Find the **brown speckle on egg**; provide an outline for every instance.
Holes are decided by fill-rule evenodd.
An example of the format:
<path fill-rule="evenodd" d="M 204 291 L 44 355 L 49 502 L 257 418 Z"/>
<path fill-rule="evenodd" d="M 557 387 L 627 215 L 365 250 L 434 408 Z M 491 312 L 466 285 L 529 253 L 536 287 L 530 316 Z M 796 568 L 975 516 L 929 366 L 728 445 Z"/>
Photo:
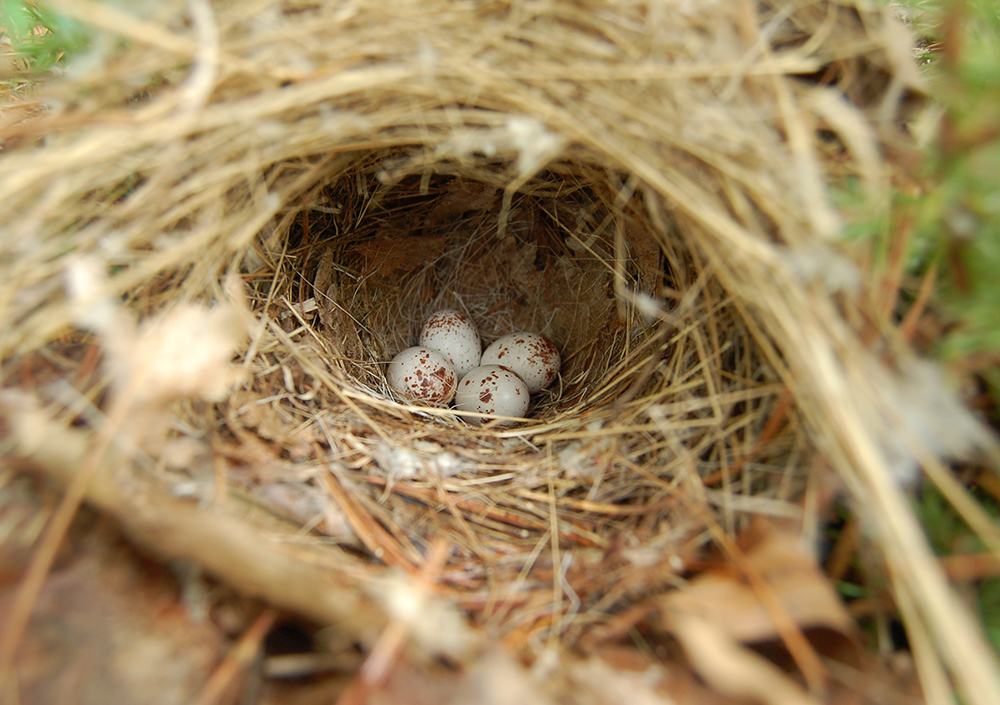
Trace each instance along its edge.
<path fill-rule="evenodd" d="M 527 389 L 522 379 L 508 369 L 497 365 L 490 365 L 476 368 L 469 372 L 463 380 L 455 399 L 456 407 L 461 410 L 508 417 L 523 417 L 527 410 L 529 401 Z M 476 417 L 466 417 L 474 423 L 480 420 Z"/>
<path fill-rule="evenodd" d="M 475 325 L 469 316 L 454 310 L 443 310 L 435 313 L 429 317 L 420 333 L 420 346 L 440 352 L 453 366 L 459 379 L 479 364 L 482 351 L 480 337 Z"/>
<path fill-rule="evenodd" d="M 436 404 L 445 404 L 453 398 L 457 384 L 457 378 L 451 363 L 445 359 L 440 352 L 416 346 L 400 352 L 390 363 L 386 374 L 388 383 L 393 389 L 407 397 Z"/>
<path fill-rule="evenodd" d="M 534 393 L 551 385 L 558 375 L 561 360 L 558 350 L 552 342 L 540 334 L 519 332 L 503 336 L 490 345 L 482 355 L 481 365 L 496 365 L 500 363 L 525 381 L 529 393 Z"/>

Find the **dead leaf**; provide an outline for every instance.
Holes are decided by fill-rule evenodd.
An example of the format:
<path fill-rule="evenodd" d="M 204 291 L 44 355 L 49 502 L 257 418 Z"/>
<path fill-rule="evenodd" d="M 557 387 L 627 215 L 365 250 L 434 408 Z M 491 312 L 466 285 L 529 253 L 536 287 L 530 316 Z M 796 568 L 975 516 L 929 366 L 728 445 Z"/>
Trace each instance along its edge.
<path fill-rule="evenodd" d="M 617 705 L 622 702 L 632 705 L 673 705 L 677 701 L 667 692 L 670 679 L 665 668 L 658 664 L 647 664 L 644 669 L 624 669 L 615 667 L 603 659 L 595 657 L 589 659 L 567 664 L 567 671 L 574 690 L 588 694 L 602 705 Z"/>
<path fill-rule="evenodd" d="M 428 214 L 424 222 L 424 230 L 428 232 L 442 222 L 469 211 L 489 211 L 495 206 L 499 195 L 497 188 L 490 184 L 478 182 L 467 182 L 457 178 L 446 186 L 445 195 L 440 198 Z"/>
<path fill-rule="evenodd" d="M 20 703 L 76 703 L 84 705 L 118 702 L 148 705 L 166 705 L 193 701 L 222 653 L 223 637 L 211 623 L 195 623 L 179 600 L 178 588 L 170 575 L 141 559 L 103 530 L 88 537 L 82 551 L 71 564 L 51 574 L 41 592 L 15 661 Z M 0 614 L 8 614 L 18 587 L 14 584 L 0 593 Z"/>
<path fill-rule="evenodd" d="M 379 239 L 357 243 L 350 248 L 348 261 L 357 261 L 362 279 L 376 286 L 386 282 L 398 286 L 398 282 L 412 275 L 418 270 L 424 268 L 427 262 L 432 262 L 440 258 L 446 245 L 446 238 L 442 236 L 427 236 L 413 235 L 399 237 Z"/>
<path fill-rule="evenodd" d="M 854 624 L 830 581 L 810 554 L 803 548 L 799 532 L 778 529 L 774 524 L 759 522 L 754 529 L 755 539 L 745 553 L 746 559 L 768 584 L 793 622 L 801 629 L 821 628 L 842 636 L 845 643 L 854 638 Z M 721 570 L 707 571 L 691 580 L 686 588 L 666 594 L 661 603 L 663 611 L 697 615 L 716 627 L 724 634 L 738 642 L 754 643 L 777 639 L 779 632 L 772 615 L 749 582 L 732 567 Z"/>
<path fill-rule="evenodd" d="M 793 681 L 775 665 L 759 654 L 741 645 L 718 623 L 701 615 L 686 612 L 675 608 L 669 612 L 669 621 L 672 631 L 681 643 L 690 661 L 699 674 L 718 692 L 735 697 L 743 697 L 771 705 L 818 705 L 801 686 Z"/>
<path fill-rule="evenodd" d="M 632 688 L 641 693 L 648 702 L 683 705 L 733 705 L 733 699 L 714 691 L 685 664 L 670 660 L 657 661 L 646 651 L 619 645 L 602 645 L 586 660 L 566 664 L 576 688 L 586 692 L 600 693 L 609 705 L 633 701 L 622 693 L 622 687 Z"/>
<path fill-rule="evenodd" d="M 555 701 L 546 694 L 543 687 L 533 679 L 531 673 L 510 654 L 500 649 L 491 649 L 466 671 L 459 673 L 442 669 L 422 669 L 405 660 L 398 661 L 385 683 L 371 695 L 367 702 L 373 705 L 439 705 L 554 705 Z"/>
<path fill-rule="evenodd" d="M 654 629 L 664 629 L 679 639 L 695 669 L 720 692 L 741 697 L 753 697 L 773 703 L 811 703 L 804 689 L 784 674 L 798 670 L 814 690 L 823 690 L 829 687 L 829 673 L 818 656 L 818 652 L 839 663 L 857 665 L 861 653 L 854 639 L 854 625 L 830 581 L 801 542 L 800 533 L 790 525 L 758 519 L 741 538 L 739 547 L 733 547 L 730 553 L 737 565 L 714 568 L 694 577 L 685 588 L 669 593 L 660 599 L 660 621 L 652 620 Z M 755 651 L 743 647 L 753 643 Z"/>

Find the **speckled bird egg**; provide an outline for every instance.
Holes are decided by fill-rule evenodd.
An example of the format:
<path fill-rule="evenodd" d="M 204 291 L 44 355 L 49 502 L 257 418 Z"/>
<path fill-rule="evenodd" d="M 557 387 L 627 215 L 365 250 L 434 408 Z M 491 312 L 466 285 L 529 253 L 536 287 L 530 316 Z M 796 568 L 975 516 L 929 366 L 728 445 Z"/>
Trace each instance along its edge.
<path fill-rule="evenodd" d="M 457 378 L 454 368 L 441 352 L 425 347 L 415 346 L 404 350 L 394 357 L 389 364 L 387 372 L 387 381 L 392 388 L 408 397 L 433 403 L 447 404 L 454 396 L 457 383 Z"/>
<path fill-rule="evenodd" d="M 429 317 L 422 329 L 419 341 L 419 345 L 441 352 L 452 364 L 459 379 L 479 365 L 482 351 L 480 337 L 477 329 L 470 317 L 458 311 L 449 309 L 436 312 Z"/>
<path fill-rule="evenodd" d="M 560 354 L 552 342 L 540 334 L 524 332 L 518 332 L 500 337 L 483 352 L 481 365 L 501 365 L 511 370 L 523 379 L 530 393 L 535 393 L 549 386 L 557 377 L 561 363 Z"/>
<path fill-rule="evenodd" d="M 463 377 L 459 383 L 455 398 L 456 406 L 459 410 L 513 417 L 523 417 L 529 406 L 529 394 L 527 386 L 521 378 L 506 368 L 496 365 L 486 365 L 475 368 Z M 502 421 L 499 425 L 506 425 L 514 421 Z"/>

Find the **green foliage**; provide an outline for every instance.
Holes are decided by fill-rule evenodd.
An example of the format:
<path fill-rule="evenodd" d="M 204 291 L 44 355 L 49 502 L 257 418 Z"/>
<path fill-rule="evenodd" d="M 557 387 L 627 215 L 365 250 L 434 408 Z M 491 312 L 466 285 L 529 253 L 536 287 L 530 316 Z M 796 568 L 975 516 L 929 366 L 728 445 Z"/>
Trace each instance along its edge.
<path fill-rule="evenodd" d="M 916 177 L 925 184 L 921 195 L 908 204 L 896 202 L 897 212 L 916 226 L 913 244 L 920 251 L 910 272 L 919 275 L 937 261 L 941 278 L 935 304 L 957 324 L 937 344 L 937 354 L 944 360 L 965 362 L 965 368 L 978 370 L 992 389 L 993 399 L 1000 401 L 1000 372 L 996 360 L 1000 353 L 1000 5 L 994 0 L 910 0 L 893 4 L 902 6 L 925 51 L 924 69 L 931 85 L 931 96 L 943 112 L 939 137 L 925 155 L 925 170 Z M 894 237 L 890 228 L 885 236 Z"/>
<path fill-rule="evenodd" d="M 90 34 L 87 28 L 74 20 L 53 12 L 31 0 L 0 0 L 0 31 L 8 37 L 17 58 L 24 62 L 25 68 L 33 72 L 45 72 L 62 63 L 69 57 L 86 49 L 89 44 Z"/>
<path fill-rule="evenodd" d="M 985 552 L 986 548 L 982 542 L 965 524 L 951 505 L 933 485 L 928 484 L 923 487 L 916 503 L 916 511 L 924 526 L 934 550 L 940 555 L 947 555 Z M 996 651 L 1000 655 L 1000 578 L 994 577 L 980 581 L 971 586 L 987 637 Z M 1000 521 L 1000 508 L 993 499 L 987 496 L 979 496 L 980 504 L 994 521 Z"/>
<path fill-rule="evenodd" d="M 975 546 L 968 546 L 968 538 L 971 534 L 955 510 L 943 495 L 930 483 L 923 487 L 917 500 L 916 510 L 922 524 L 928 532 L 928 537 L 933 548 L 938 555 L 949 555 L 959 549 L 966 550 L 974 550 Z"/>
<path fill-rule="evenodd" d="M 846 601 L 854 599 L 861 599 L 867 597 L 871 592 L 865 587 L 853 582 L 841 580 L 842 581 L 836 581 L 835 586 L 841 597 Z"/>
<path fill-rule="evenodd" d="M 996 650 L 1000 653 L 1000 578 L 982 582 L 979 592 L 979 605 L 987 637 Z"/>
<path fill-rule="evenodd" d="M 940 192 L 927 203 L 921 224 L 939 241 L 949 264 L 941 292 L 943 304 L 960 325 L 940 343 L 940 354 L 948 360 L 1000 354 L 1000 182 L 1000 12 L 994 2 L 965 2 L 965 16 L 943 16 L 950 27 L 946 33 L 958 46 L 944 51 L 940 79 L 936 82 L 945 111 L 942 137 L 935 163 Z M 1000 399 L 1000 379 L 995 365 L 983 365 L 986 380 L 992 388 L 994 399 Z"/>

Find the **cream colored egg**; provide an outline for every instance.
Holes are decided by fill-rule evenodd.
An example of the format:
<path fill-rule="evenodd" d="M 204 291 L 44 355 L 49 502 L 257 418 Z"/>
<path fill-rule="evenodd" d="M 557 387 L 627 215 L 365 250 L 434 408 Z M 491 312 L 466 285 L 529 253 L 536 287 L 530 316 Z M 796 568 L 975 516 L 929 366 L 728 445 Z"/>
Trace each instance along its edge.
<path fill-rule="evenodd" d="M 482 350 L 479 332 L 470 317 L 458 311 L 447 309 L 436 312 L 429 317 L 421 332 L 419 342 L 421 346 L 439 351 L 451 362 L 459 379 L 475 367 L 479 366 Z"/>
<path fill-rule="evenodd" d="M 538 333 L 518 332 L 500 337 L 483 352 L 480 365 L 500 365 L 511 370 L 523 379 L 530 393 L 534 393 L 549 386 L 557 378 L 561 362 L 559 352 L 551 341 Z"/>
<path fill-rule="evenodd" d="M 425 347 L 416 346 L 404 350 L 394 357 L 388 366 L 387 379 L 390 386 L 398 392 L 411 398 L 434 403 L 447 404 L 454 396 L 457 383 L 457 378 L 454 368 L 441 352 Z"/>
<path fill-rule="evenodd" d="M 463 377 L 459 383 L 455 399 L 456 407 L 460 410 L 511 417 L 523 417 L 529 406 L 529 392 L 523 380 L 508 369 L 497 365 L 487 365 L 475 368 Z M 512 423 L 514 421 L 501 421 L 500 426 Z M 469 418 L 475 422 L 480 419 Z"/>

